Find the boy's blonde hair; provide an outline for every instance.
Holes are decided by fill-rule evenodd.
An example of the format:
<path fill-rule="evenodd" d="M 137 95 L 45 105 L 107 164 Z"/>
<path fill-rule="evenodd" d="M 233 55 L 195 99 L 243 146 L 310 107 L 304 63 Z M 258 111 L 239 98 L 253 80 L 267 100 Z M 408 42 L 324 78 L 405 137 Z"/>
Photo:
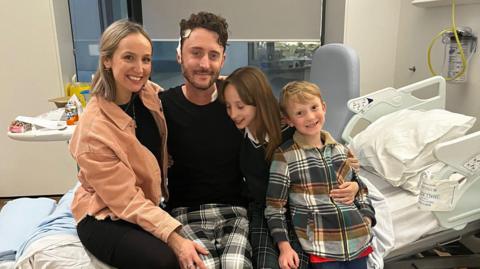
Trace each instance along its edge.
<path fill-rule="evenodd" d="M 290 102 L 304 103 L 316 97 L 320 98 L 321 102 L 324 103 L 323 99 L 321 95 L 320 88 L 316 84 L 306 81 L 293 81 L 286 84 L 282 89 L 279 100 L 280 108 L 284 116 L 288 116 L 287 109 L 287 104 Z"/>

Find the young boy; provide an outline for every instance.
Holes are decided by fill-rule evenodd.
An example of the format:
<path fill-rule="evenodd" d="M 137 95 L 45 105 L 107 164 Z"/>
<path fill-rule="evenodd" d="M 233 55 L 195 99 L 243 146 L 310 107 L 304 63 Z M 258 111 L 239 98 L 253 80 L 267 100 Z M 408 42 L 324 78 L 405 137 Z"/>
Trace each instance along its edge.
<path fill-rule="evenodd" d="M 280 146 L 274 154 L 270 170 L 270 178 L 267 194 L 265 215 L 273 238 L 280 251 L 279 263 L 281 268 L 294 268 L 298 266 L 298 254 L 290 247 L 285 217 L 287 201 L 290 212 L 293 226 L 304 251 L 310 255 L 310 268 L 367 268 L 366 256 L 373 251 L 370 245 L 372 235 L 370 230 L 375 221 L 373 208 L 367 197 L 367 189 L 361 184 L 353 206 L 335 202 L 329 195 L 330 191 L 346 181 L 355 180 L 360 183 L 357 176 L 348 164 L 347 158 L 352 155 L 348 148 L 334 140 L 328 132 L 322 130 L 325 120 L 326 106 L 316 85 L 305 81 L 290 82 L 283 88 L 280 98 L 280 106 L 288 124 L 296 128 L 293 138 Z"/>

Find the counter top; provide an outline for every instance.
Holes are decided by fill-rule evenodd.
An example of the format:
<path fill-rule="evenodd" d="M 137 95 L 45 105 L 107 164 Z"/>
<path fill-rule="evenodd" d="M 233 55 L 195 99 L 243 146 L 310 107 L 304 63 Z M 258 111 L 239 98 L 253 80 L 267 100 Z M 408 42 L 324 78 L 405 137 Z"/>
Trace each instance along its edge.
<path fill-rule="evenodd" d="M 50 130 L 45 128 L 35 129 L 22 133 L 16 133 L 8 132 L 7 135 L 12 139 L 22 141 L 68 141 L 71 137 L 75 129 L 75 125 L 65 127 L 67 128 L 60 130 Z"/>

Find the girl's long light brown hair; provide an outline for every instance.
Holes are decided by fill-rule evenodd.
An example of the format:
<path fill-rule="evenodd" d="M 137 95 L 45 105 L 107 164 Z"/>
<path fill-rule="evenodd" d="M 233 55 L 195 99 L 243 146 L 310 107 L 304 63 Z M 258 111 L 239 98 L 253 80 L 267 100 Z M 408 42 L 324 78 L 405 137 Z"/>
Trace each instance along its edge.
<path fill-rule="evenodd" d="M 233 85 L 236 89 L 241 99 L 245 104 L 255 106 L 256 108 L 256 114 L 255 119 L 256 129 L 253 135 L 262 144 L 266 144 L 265 149 L 265 160 L 270 161 L 276 148 L 281 144 L 282 140 L 280 120 L 280 110 L 278 102 L 274 95 L 270 84 L 267 78 L 261 70 L 255 67 L 247 66 L 235 70 L 232 74 L 228 76 L 219 92 L 220 100 L 224 101 L 224 91 L 229 84 Z M 268 144 L 265 140 L 268 135 Z"/>

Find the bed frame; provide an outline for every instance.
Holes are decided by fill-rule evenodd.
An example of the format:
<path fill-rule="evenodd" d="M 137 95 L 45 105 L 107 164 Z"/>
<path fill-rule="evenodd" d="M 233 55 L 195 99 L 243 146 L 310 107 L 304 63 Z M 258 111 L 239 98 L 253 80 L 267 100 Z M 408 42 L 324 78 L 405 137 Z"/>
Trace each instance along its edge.
<path fill-rule="evenodd" d="M 466 178 L 455 194 L 454 203 L 454 209 L 450 211 L 433 211 L 441 226 L 448 229 L 441 232 L 429 235 L 416 241 L 411 245 L 392 251 L 385 259 L 385 268 L 389 269 L 400 268 L 448 268 L 459 267 L 480 268 L 480 201 L 478 197 L 480 193 L 480 130 L 459 138 L 440 143 L 434 148 L 433 154 L 437 160 L 447 165 L 437 173 L 434 178 L 444 179 L 453 173 L 460 173 Z M 355 113 L 345 128 L 342 134 L 343 140 L 350 142 L 354 134 L 366 127 L 364 122 L 371 123 L 384 115 L 403 109 L 421 110 L 440 109 L 445 109 L 446 95 L 446 83 L 442 77 L 436 76 L 398 89 L 388 88 L 347 101 L 348 108 Z M 460 242 L 474 254 L 439 257 L 420 257 L 416 254 L 454 242 Z M 426 94 L 426 92 L 431 93 L 428 98 L 418 97 Z M 435 92 L 432 97 L 431 92 Z"/>

